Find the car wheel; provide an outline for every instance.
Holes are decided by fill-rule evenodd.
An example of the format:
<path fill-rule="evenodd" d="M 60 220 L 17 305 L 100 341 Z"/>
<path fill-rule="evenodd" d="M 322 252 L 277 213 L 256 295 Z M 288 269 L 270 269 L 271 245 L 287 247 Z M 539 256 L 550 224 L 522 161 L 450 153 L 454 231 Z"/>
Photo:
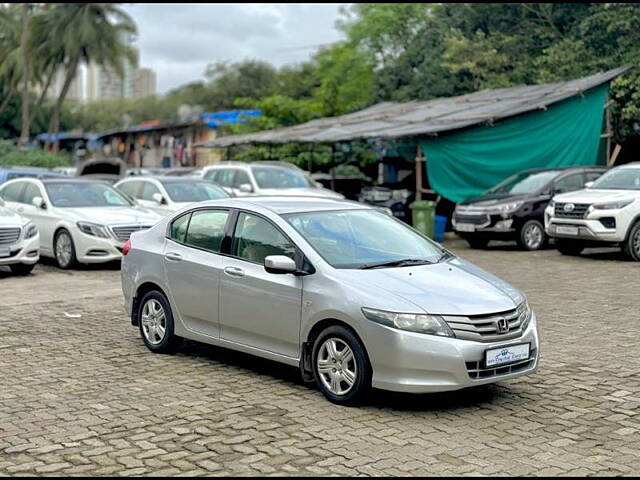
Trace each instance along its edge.
<path fill-rule="evenodd" d="M 139 326 L 142 339 L 149 350 L 155 353 L 172 353 L 180 342 L 180 338 L 175 335 L 173 318 L 171 309 L 168 301 L 163 293 L 154 290 L 145 294 L 139 304 L 137 315 L 137 322 Z"/>
<path fill-rule="evenodd" d="M 352 332 L 341 326 L 333 326 L 324 330 L 315 340 L 312 357 L 314 377 L 319 389 L 331 402 L 342 405 L 355 405 L 360 401 L 371 386 L 371 369 L 368 358 L 360 341 Z"/>
<path fill-rule="evenodd" d="M 542 223 L 536 220 L 528 220 L 522 227 L 519 232 L 518 241 L 519 246 L 524 249 L 529 251 L 538 250 L 542 248 L 546 245 L 548 238 L 544 230 Z"/>
<path fill-rule="evenodd" d="M 567 255 L 575 256 L 580 254 L 584 249 L 584 245 L 579 242 L 571 240 L 557 238 L 555 242 L 557 250 L 562 254 Z"/>
<path fill-rule="evenodd" d="M 628 256 L 635 261 L 640 261 L 640 220 L 631 227 L 627 240 L 623 246 L 624 253 Z"/>
<path fill-rule="evenodd" d="M 471 249 L 482 249 L 487 248 L 487 247 L 489 243 L 489 239 L 484 238 L 472 237 L 467 237 L 466 239 Z"/>
<path fill-rule="evenodd" d="M 9 266 L 13 274 L 18 275 L 27 275 L 31 273 L 35 266 L 35 264 L 14 264 Z"/>
<path fill-rule="evenodd" d="M 68 269 L 73 267 L 77 262 L 76 252 L 72 237 L 68 231 L 63 229 L 58 232 L 54 240 L 54 254 L 59 267 L 63 269 Z"/>

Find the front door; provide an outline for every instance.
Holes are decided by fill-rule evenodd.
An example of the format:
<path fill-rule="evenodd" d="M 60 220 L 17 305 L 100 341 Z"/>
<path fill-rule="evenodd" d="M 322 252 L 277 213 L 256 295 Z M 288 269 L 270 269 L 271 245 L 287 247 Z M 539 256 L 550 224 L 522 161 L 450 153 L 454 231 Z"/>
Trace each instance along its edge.
<path fill-rule="evenodd" d="M 231 255 L 223 259 L 223 272 L 221 276 L 220 309 L 221 339 L 226 340 L 294 358 L 299 356 L 302 283 L 302 277 L 289 274 L 275 274 L 267 273 L 264 268 L 264 258 L 269 255 L 284 255 L 294 258 L 296 248 L 270 221 L 257 215 L 241 212 L 238 217 L 233 240 Z"/>
<path fill-rule="evenodd" d="M 165 241 L 164 262 L 171 295 L 186 329 L 215 338 L 220 336 L 218 299 L 221 272 L 223 267 L 223 257 L 219 254 L 229 213 L 227 210 L 213 209 L 202 209 L 178 217 L 171 225 L 169 238 Z"/>
<path fill-rule="evenodd" d="M 22 205 L 18 206 L 18 211 L 23 215 L 32 220 L 39 230 L 40 238 L 40 248 L 44 254 L 48 254 L 52 255 L 53 249 L 53 236 L 57 223 L 57 219 L 51 215 L 52 206 L 50 202 L 46 202 L 46 208 L 41 208 L 34 205 L 33 200 L 35 197 L 46 198 L 39 186 L 34 183 L 28 183 L 26 186 L 22 196 Z"/>

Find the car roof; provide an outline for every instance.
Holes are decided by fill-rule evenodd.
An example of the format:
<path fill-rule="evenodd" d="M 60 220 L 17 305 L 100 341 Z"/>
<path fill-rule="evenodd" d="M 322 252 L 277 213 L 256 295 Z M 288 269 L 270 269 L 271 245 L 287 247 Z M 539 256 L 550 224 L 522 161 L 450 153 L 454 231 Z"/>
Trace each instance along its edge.
<path fill-rule="evenodd" d="M 215 185 L 217 185 L 205 179 L 199 177 L 185 176 L 175 176 L 153 175 L 138 175 L 134 176 L 127 176 L 121 180 L 122 183 L 127 182 L 153 180 L 157 181 L 161 183 L 185 183 L 194 182 L 205 183 Z"/>
<path fill-rule="evenodd" d="M 518 173 L 528 173 L 551 172 L 558 172 L 558 174 L 572 171 L 591 170 L 602 171 L 606 170 L 607 166 L 593 165 L 578 165 L 574 166 L 557 167 L 541 168 L 537 168 L 527 169 Z"/>
<path fill-rule="evenodd" d="M 60 178 L 31 179 L 34 180 L 38 180 L 45 184 L 75 183 L 97 183 L 104 184 L 103 180 L 96 178 L 67 177 L 62 177 Z"/>
<path fill-rule="evenodd" d="M 279 215 L 291 213 L 296 213 L 339 210 L 351 210 L 355 209 L 374 210 L 371 206 L 353 201 L 328 198 L 324 197 L 296 196 L 249 196 L 240 198 L 236 197 L 220 200 L 214 200 L 200 203 L 199 206 L 219 206 L 223 205 L 233 208 L 244 208 L 253 209 L 260 207 L 267 209 Z"/>
<path fill-rule="evenodd" d="M 220 168 L 229 167 L 240 167 L 249 168 L 253 166 L 256 166 L 272 168 L 284 168 L 294 170 L 303 170 L 295 165 L 287 162 L 277 161 L 255 161 L 251 162 L 229 161 L 223 161 L 211 165 L 203 166 L 204 169 Z"/>
<path fill-rule="evenodd" d="M 624 164 L 614 167 L 615 168 L 627 168 L 634 169 L 640 168 L 640 162 L 629 162 L 631 163 Z"/>

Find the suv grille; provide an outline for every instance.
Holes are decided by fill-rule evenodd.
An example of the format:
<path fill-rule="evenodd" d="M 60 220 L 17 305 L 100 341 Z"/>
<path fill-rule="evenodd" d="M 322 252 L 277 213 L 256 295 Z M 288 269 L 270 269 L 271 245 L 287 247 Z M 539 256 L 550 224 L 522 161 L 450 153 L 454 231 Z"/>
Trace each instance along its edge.
<path fill-rule="evenodd" d="M 485 315 L 463 316 L 453 316 L 443 315 L 442 317 L 453 331 L 456 338 L 481 342 L 492 342 L 517 338 L 521 333 L 521 320 L 524 320 L 527 311 L 520 307 L 519 308 L 500 313 Z M 507 329 L 503 332 L 498 333 L 498 323 L 502 320 L 506 320 Z"/>
<path fill-rule="evenodd" d="M 150 226 L 145 226 L 137 225 L 135 226 L 125 226 L 111 227 L 112 230 L 115 236 L 119 241 L 126 242 L 129 238 L 133 232 L 144 230 L 150 228 Z"/>
<path fill-rule="evenodd" d="M 490 223 L 490 220 L 488 214 L 461 214 L 457 213 L 453 215 L 456 223 L 466 223 L 476 225 L 486 225 Z"/>
<path fill-rule="evenodd" d="M 483 361 L 470 362 L 466 362 L 466 367 L 470 378 L 475 379 L 481 379 L 514 373 L 525 370 L 532 367 L 535 363 L 537 354 L 537 349 L 532 349 L 530 353 L 529 359 L 516 363 L 508 365 L 489 368 L 483 368 Z"/>
<path fill-rule="evenodd" d="M 564 203 L 556 203 L 554 213 L 556 217 L 565 218 L 584 218 L 590 205 L 591 204 L 576 203 L 574 204 L 566 202 Z M 569 211 L 565 211 L 565 205 L 573 205 L 574 207 Z"/>
<path fill-rule="evenodd" d="M 14 228 L 0 228 L 0 244 L 5 245 L 9 245 L 17 242 L 20 236 L 21 230 L 18 226 Z"/>

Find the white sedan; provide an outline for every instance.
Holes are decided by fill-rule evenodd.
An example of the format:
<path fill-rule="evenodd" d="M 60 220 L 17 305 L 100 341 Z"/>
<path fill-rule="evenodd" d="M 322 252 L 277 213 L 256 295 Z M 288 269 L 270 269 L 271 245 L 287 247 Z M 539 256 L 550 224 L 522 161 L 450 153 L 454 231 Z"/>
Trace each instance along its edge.
<path fill-rule="evenodd" d="M 26 275 L 30 273 L 39 259 L 39 235 L 37 227 L 30 221 L 6 207 L 2 199 L 0 199 L 0 265 L 9 266 L 12 272 L 19 275 Z"/>
<path fill-rule="evenodd" d="M 22 178 L 6 182 L 0 189 L 0 195 L 10 208 L 35 224 L 40 234 L 40 255 L 55 258 L 60 268 L 71 268 L 77 263 L 100 263 L 120 259 L 123 246 L 133 232 L 151 227 L 163 217 L 158 214 L 135 205 L 127 198 L 105 182 L 77 179 L 41 179 Z"/>

